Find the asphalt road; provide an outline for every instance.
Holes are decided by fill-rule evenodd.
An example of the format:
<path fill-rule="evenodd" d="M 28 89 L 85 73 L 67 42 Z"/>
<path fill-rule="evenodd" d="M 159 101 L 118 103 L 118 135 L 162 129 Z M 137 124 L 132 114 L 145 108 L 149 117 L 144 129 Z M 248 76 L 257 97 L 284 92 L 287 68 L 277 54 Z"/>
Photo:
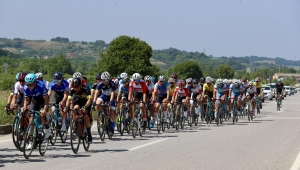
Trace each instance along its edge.
<path fill-rule="evenodd" d="M 291 167 L 298 169 L 300 165 L 300 156 L 296 159 L 300 150 L 300 107 L 299 102 L 300 96 L 298 92 L 294 96 L 289 96 L 283 100 L 283 106 L 280 112 L 276 111 L 276 106 L 275 101 L 265 101 L 261 114 L 257 116 L 255 120 L 250 122 L 245 118 L 241 118 L 238 123 L 233 125 L 231 122 L 226 122 L 219 126 L 215 124 L 207 125 L 201 123 L 196 127 L 188 127 L 178 132 L 173 129 L 166 130 L 166 132 L 159 134 L 155 131 L 147 132 L 144 137 L 138 137 L 134 139 L 130 135 L 121 136 L 118 133 L 114 135 L 113 140 L 106 139 L 103 143 L 97 134 L 95 126 L 92 129 L 93 141 L 88 152 L 85 152 L 81 144 L 78 155 L 73 153 L 68 143 L 58 143 L 54 146 L 50 146 L 45 156 L 40 156 L 38 150 L 34 151 L 31 158 L 26 160 L 21 153 L 14 146 L 11 139 L 11 135 L 0 136 L 0 169 L 18 170 L 35 169 L 92 169 L 202 169 L 259 170 L 273 170 L 277 169 L 282 170 L 291 169 Z"/>

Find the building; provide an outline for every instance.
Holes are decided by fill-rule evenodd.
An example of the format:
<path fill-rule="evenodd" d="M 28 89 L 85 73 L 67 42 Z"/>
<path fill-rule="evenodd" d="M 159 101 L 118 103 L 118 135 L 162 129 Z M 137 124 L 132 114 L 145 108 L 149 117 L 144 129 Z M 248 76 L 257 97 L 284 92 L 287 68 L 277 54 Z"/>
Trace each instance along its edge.
<path fill-rule="evenodd" d="M 299 84 L 300 80 L 300 74 L 292 73 L 275 73 L 272 78 L 274 79 L 272 80 L 276 79 L 275 80 L 279 78 L 284 78 L 282 79 L 286 78 L 289 78 L 294 76 L 298 82 Z"/>
<path fill-rule="evenodd" d="M 68 58 L 73 58 L 73 54 L 70 52 L 68 52 L 66 56 Z"/>

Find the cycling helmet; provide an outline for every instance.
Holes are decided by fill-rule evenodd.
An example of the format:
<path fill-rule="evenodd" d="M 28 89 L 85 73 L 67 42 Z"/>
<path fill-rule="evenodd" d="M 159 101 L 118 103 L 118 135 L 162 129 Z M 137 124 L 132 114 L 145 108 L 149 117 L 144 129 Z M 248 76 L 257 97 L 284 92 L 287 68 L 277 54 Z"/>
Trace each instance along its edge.
<path fill-rule="evenodd" d="M 124 73 L 121 73 L 120 77 L 123 79 L 129 76 L 128 75 L 126 72 L 122 72 Z"/>
<path fill-rule="evenodd" d="M 192 81 L 191 77 L 190 79 L 189 77 L 187 80 L 186 78 L 186 83 L 191 83 Z"/>
<path fill-rule="evenodd" d="M 178 75 L 175 73 L 173 73 L 171 77 L 172 77 L 172 78 L 177 80 L 178 79 Z"/>
<path fill-rule="evenodd" d="M 248 85 L 251 86 L 254 84 L 251 82 L 249 82 Z"/>
<path fill-rule="evenodd" d="M 116 79 L 121 80 L 121 77 L 119 76 L 117 76 Z"/>
<path fill-rule="evenodd" d="M 101 73 L 95 75 L 95 79 L 97 80 L 101 79 Z"/>
<path fill-rule="evenodd" d="M 206 79 L 206 83 L 212 83 L 212 78 L 208 77 Z"/>
<path fill-rule="evenodd" d="M 175 83 L 175 82 L 174 78 L 170 77 L 172 78 L 169 78 L 168 82 L 171 83 Z"/>
<path fill-rule="evenodd" d="M 255 78 L 255 82 L 260 80 L 259 79 L 259 78 Z"/>
<path fill-rule="evenodd" d="M 69 84 L 72 80 L 72 78 L 70 78 L 66 81 L 68 81 Z"/>
<path fill-rule="evenodd" d="M 217 84 L 222 84 L 223 83 L 222 79 L 217 79 L 216 83 L 217 81 Z"/>
<path fill-rule="evenodd" d="M 64 77 L 63 76 L 61 72 L 58 72 L 54 73 L 52 78 L 55 80 L 60 80 Z"/>
<path fill-rule="evenodd" d="M 238 80 L 234 79 L 233 79 L 232 83 L 234 84 L 238 84 Z"/>
<path fill-rule="evenodd" d="M 117 78 L 113 81 L 115 84 L 119 84 L 119 80 Z"/>
<path fill-rule="evenodd" d="M 151 78 L 152 83 L 153 81 L 154 83 L 156 79 L 153 75 Z"/>
<path fill-rule="evenodd" d="M 82 84 L 81 79 L 82 78 L 76 77 L 72 79 L 72 87 L 79 86 Z"/>
<path fill-rule="evenodd" d="M 200 79 L 200 83 L 204 83 L 205 81 L 204 77 L 201 77 Z"/>
<path fill-rule="evenodd" d="M 82 74 L 80 72 L 76 72 L 73 74 L 73 78 L 82 78 Z"/>
<path fill-rule="evenodd" d="M 228 79 L 224 79 L 223 82 L 225 84 L 229 83 L 228 82 Z"/>
<path fill-rule="evenodd" d="M 32 83 L 36 81 L 36 79 L 37 79 L 35 74 L 31 73 L 30 73 L 26 75 L 25 78 L 25 82 L 28 83 Z"/>
<path fill-rule="evenodd" d="M 135 73 L 132 75 L 132 79 L 135 80 L 139 80 L 141 77 L 139 73 Z"/>
<path fill-rule="evenodd" d="M 192 84 L 198 84 L 198 79 L 192 79 Z"/>
<path fill-rule="evenodd" d="M 16 81 L 18 81 L 18 77 L 20 72 L 16 74 Z"/>
<path fill-rule="evenodd" d="M 159 83 L 161 81 L 165 82 L 166 81 L 166 77 L 164 75 L 160 75 L 158 78 Z"/>
<path fill-rule="evenodd" d="M 122 80 L 122 84 L 127 83 L 131 82 L 129 81 L 131 80 L 127 77 L 126 77 Z"/>
<path fill-rule="evenodd" d="M 109 80 L 110 78 L 110 74 L 107 72 L 103 72 L 101 75 L 101 79 L 105 80 Z"/>
<path fill-rule="evenodd" d="M 281 81 L 280 77 L 278 80 L 277 78 L 277 82 L 281 82 Z"/>
<path fill-rule="evenodd" d="M 43 74 L 39 72 L 40 73 L 37 73 L 35 74 L 37 79 L 39 79 L 43 78 Z"/>
<path fill-rule="evenodd" d="M 229 81 L 228 79 L 228 83 L 231 84 L 232 82 L 231 78 Z"/>
<path fill-rule="evenodd" d="M 181 80 L 178 84 L 179 87 L 185 87 L 185 82 Z"/>
<path fill-rule="evenodd" d="M 25 79 L 25 78 L 27 74 L 26 72 L 21 72 L 19 73 L 18 74 L 18 81 L 23 81 L 24 83 Z"/>
<path fill-rule="evenodd" d="M 151 76 L 147 75 L 144 77 L 145 82 L 146 81 L 151 81 Z"/>

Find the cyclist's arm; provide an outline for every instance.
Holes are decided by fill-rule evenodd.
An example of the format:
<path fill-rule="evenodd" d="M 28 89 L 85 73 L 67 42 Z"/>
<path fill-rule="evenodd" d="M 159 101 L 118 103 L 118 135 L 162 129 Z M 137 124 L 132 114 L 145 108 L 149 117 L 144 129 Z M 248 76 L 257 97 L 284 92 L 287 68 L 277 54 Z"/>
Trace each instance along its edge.
<path fill-rule="evenodd" d="M 122 97 L 123 91 L 121 90 L 119 90 L 119 92 L 117 96 L 117 102 L 120 101 L 121 95 Z"/>
<path fill-rule="evenodd" d="M 88 95 L 87 98 L 88 99 L 84 107 L 87 107 L 91 105 L 92 101 L 91 95 Z"/>
<path fill-rule="evenodd" d="M 29 104 L 29 97 L 24 97 L 24 103 L 23 107 L 26 108 Z"/>
<path fill-rule="evenodd" d="M 99 95 L 99 90 L 95 90 L 95 93 L 93 97 L 94 97 L 93 100 L 93 102 L 96 102 L 97 101 L 98 93 Z"/>

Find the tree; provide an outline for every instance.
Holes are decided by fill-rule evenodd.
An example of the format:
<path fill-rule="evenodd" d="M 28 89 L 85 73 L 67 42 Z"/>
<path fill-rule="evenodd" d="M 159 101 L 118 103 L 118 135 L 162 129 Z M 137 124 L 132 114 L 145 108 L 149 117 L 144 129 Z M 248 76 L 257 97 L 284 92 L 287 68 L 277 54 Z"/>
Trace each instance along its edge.
<path fill-rule="evenodd" d="M 150 63 L 150 59 L 152 55 L 152 48 L 145 42 L 137 38 L 126 36 L 119 36 L 111 42 L 108 51 L 104 54 L 100 54 L 100 59 L 98 63 L 97 71 L 99 72 L 108 71 L 112 75 L 116 75 L 126 71 L 130 75 L 137 72 L 144 76 L 147 74 L 154 74 L 158 70 Z"/>
<path fill-rule="evenodd" d="M 234 69 L 229 66 L 225 64 L 220 65 L 218 68 L 215 69 L 215 75 L 219 77 L 217 78 L 225 78 L 229 79 L 233 78 L 234 74 Z"/>
<path fill-rule="evenodd" d="M 70 60 L 66 58 L 66 57 L 61 54 L 56 57 L 52 58 L 46 60 L 46 74 L 51 75 L 56 72 L 62 72 L 64 74 L 70 74 L 70 75 L 74 73 Z"/>
<path fill-rule="evenodd" d="M 186 61 L 176 65 L 172 70 L 173 70 L 173 72 L 178 74 L 180 78 L 198 78 L 198 79 L 203 76 L 203 75 L 202 71 L 197 63 L 193 61 Z"/>

